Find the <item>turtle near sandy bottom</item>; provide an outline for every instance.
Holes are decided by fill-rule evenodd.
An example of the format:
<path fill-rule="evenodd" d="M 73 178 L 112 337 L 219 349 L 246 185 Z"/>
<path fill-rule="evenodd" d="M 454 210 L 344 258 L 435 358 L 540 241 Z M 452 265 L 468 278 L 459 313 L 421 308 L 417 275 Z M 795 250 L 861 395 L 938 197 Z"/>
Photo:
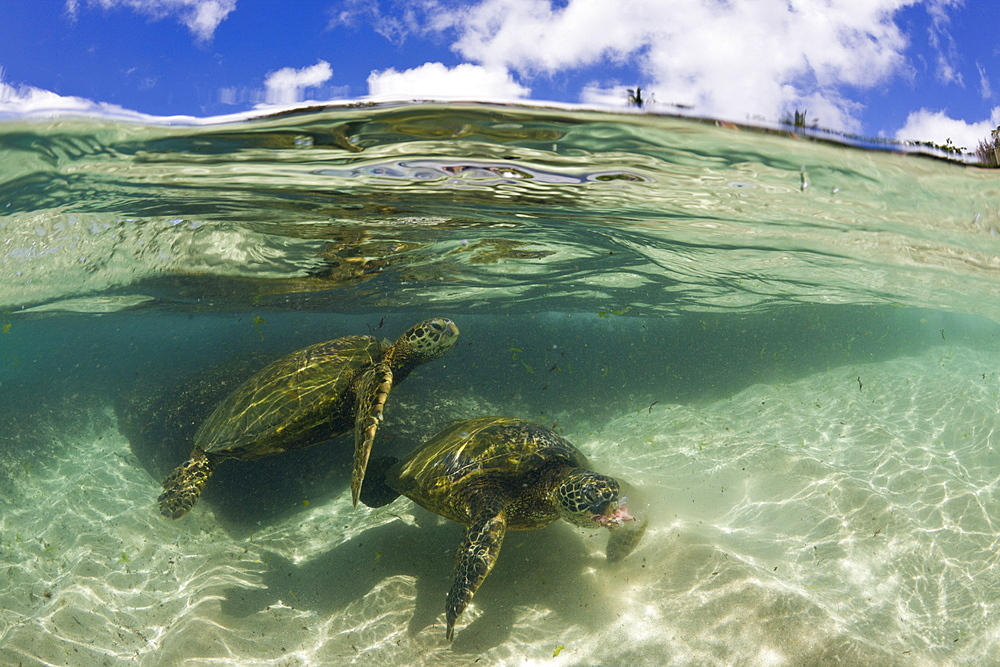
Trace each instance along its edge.
<path fill-rule="evenodd" d="M 197 431 L 191 457 L 166 477 L 158 501 L 161 514 L 174 520 L 182 517 L 195 505 L 217 462 L 229 458 L 251 460 L 316 444 L 354 429 L 354 458 L 351 484 L 353 503 L 357 501 L 377 428 L 382 418 L 386 399 L 394 384 L 403 380 L 416 366 L 442 356 L 455 344 L 459 331 L 451 320 L 433 317 L 410 328 L 392 344 L 382 343 L 372 336 L 349 336 L 313 345 L 284 356 L 258 372 L 221 401 Z"/>
<path fill-rule="evenodd" d="M 579 527 L 610 529 L 606 554 L 609 561 L 619 561 L 634 550 L 646 529 L 646 519 L 639 521 L 628 512 L 617 480 L 592 471 L 585 456 L 553 430 L 527 420 L 500 417 L 485 417 L 455 422 L 402 460 L 383 458 L 375 461 L 361 493 L 362 503 L 377 508 L 403 495 L 430 511 L 467 526 L 456 555 L 453 582 L 446 601 L 446 637 L 452 640 L 456 621 L 496 563 L 506 530 L 526 530 L 544 527 L 561 518 Z"/>

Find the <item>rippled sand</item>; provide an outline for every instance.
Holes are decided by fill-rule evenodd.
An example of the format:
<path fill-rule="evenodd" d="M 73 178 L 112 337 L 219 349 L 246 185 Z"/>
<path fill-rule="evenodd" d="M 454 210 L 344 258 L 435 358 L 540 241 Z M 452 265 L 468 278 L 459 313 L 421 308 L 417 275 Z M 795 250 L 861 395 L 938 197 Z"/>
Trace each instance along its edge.
<path fill-rule="evenodd" d="M 992 447 L 993 430 L 1000 424 L 1000 356 L 962 348 L 939 348 L 914 357 L 837 368 L 783 385 L 758 385 L 707 405 L 651 405 L 603 424 L 561 424 L 563 432 L 603 470 L 638 483 L 654 508 L 653 525 L 634 555 L 613 567 L 603 562 L 604 536 L 563 525 L 508 535 L 500 562 L 459 624 L 455 643 L 444 639 L 443 604 L 460 529 L 402 501 L 377 511 L 350 508 L 348 493 L 240 538 L 224 530 L 206 501 L 180 522 L 161 520 L 154 507 L 160 485 L 136 462 L 109 409 L 95 413 L 88 427 L 63 434 L 61 453 L 23 462 L 5 483 L 0 529 L 4 575 L 0 581 L 0 663 L 31 665 L 222 665 L 423 664 L 430 665 L 757 664 L 982 664 L 1000 651 L 997 456 Z"/>

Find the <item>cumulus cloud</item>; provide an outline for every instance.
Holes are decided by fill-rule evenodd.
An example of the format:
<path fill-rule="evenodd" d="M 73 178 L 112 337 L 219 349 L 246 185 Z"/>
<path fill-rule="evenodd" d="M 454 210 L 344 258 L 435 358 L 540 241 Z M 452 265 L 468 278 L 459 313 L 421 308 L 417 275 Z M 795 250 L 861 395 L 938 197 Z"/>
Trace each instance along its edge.
<path fill-rule="evenodd" d="M 775 120 L 790 108 L 809 107 L 823 113 L 823 126 L 844 130 L 858 131 L 854 105 L 837 91 L 842 86 L 873 87 L 904 67 L 905 37 L 891 19 L 892 12 L 914 0 L 820 0 L 712 2 L 697 0 L 637 0 L 617 4 L 612 15 L 606 3 L 589 0 L 570 0 L 563 6 L 555 6 L 547 0 L 482 0 L 472 7 L 448 13 L 451 28 L 458 34 L 453 47 L 461 56 L 489 67 L 502 67 L 528 74 L 549 74 L 604 62 L 636 62 L 660 101 L 692 106 L 700 113 L 741 120 L 752 118 Z"/>
<path fill-rule="evenodd" d="M 45 113 L 65 113 L 98 114 L 122 117 L 132 117 L 140 115 L 116 105 L 95 102 L 84 98 L 72 96 L 63 96 L 50 91 L 27 85 L 17 86 L 2 81 L 2 70 L 0 70 L 0 114 L 16 116 Z"/>
<path fill-rule="evenodd" d="M 193 125 L 235 121 L 250 117 L 248 113 L 202 118 L 182 115 L 166 116 L 155 116 L 131 110 L 115 104 L 100 102 L 81 97 L 60 95 L 54 92 L 28 85 L 15 85 L 3 81 L 4 70 L 0 67 L 0 117 L 11 117 L 15 118 L 34 117 L 50 118 L 55 117 L 96 117 L 147 123 L 166 122 L 174 124 L 189 124 Z"/>
<path fill-rule="evenodd" d="M 529 89 L 516 82 L 505 68 L 496 66 L 486 67 L 470 64 L 461 64 L 453 68 L 435 62 L 402 71 L 391 69 L 373 72 L 368 78 L 369 94 L 371 98 L 382 100 L 441 99 L 467 99 L 502 101 L 520 100 L 531 94 Z"/>
<path fill-rule="evenodd" d="M 522 80 L 600 65 L 625 65 L 639 68 L 642 89 L 655 94 L 660 103 L 691 106 L 696 113 L 737 120 L 777 120 L 793 109 L 806 109 L 829 129 L 860 132 L 859 107 L 846 96 L 851 89 L 875 87 L 912 68 L 905 56 L 908 40 L 893 19 L 904 8 L 923 4 L 932 20 L 930 39 L 938 54 L 937 77 L 961 83 L 954 66 L 954 43 L 949 34 L 949 12 L 963 0 L 758 0 L 629 0 L 612 4 L 601 0 L 475 0 L 388 0 L 395 12 L 382 11 L 377 0 L 347 0 L 330 25 L 350 25 L 366 19 L 399 44 L 411 34 L 437 33 L 451 39 L 452 49 L 465 60 L 487 68 L 512 72 Z M 579 93 L 584 101 L 612 100 L 618 81 L 594 81 Z M 388 27 L 386 16 L 403 17 Z"/>
<path fill-rule="evenodd" d="M 97 6 L 105 10 L 127 8 L 148 16 L 153 20 L 160 20 L 169 16 L 174 16 L 193 33 L 199 41 L 208 41 L 213 37 L 216 29 L 227 16 L 235 10 L 237 0 L 66 0 L 66 7 L 69 15 L 75 17 L 78 13 L 82 5 Z"/>
<path fill-rule="evenodd" d="M 989 119 L 978 122 L 970 123 L 960 119 L 954 119 L 948 116 L 946 111 L 933 111 L 925 109 L 910 113 L 904 125 L 896 134 L 896 139 L 902 141 L 929 141 L 939 144 L 945 144 L 948 140 L 955 146 L 974 151 L 981 140 L 988 139 L 992 130 L 1000 126 L 1000 106 L 993 108 Z"/>
<path fill-rule="evenodd" d="M 305 89 L 319 86 L 331 79 L 333 72 L 328 62 L 320 60 L 314 65 L 298 69 L 287 67 L 271 72 L 265 77 L 265 101 L 269 104 L 288 104 L 302 101 Z"/>

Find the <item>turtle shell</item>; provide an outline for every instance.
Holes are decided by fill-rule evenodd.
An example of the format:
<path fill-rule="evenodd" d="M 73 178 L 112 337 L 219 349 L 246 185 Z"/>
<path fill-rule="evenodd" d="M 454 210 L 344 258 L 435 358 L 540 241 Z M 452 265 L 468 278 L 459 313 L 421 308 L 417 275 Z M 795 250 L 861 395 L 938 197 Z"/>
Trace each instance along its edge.
<path fill-rule="evenodd" d="M 456 422 L 432 438 L 407 458 L 391 468 L 386 475 L 386 484 L 429 510 L 459 523 L 467 523 L 471 520 L 469 503 L 482 483 L 499 485 L 513 501 L 512 509 L 525 504 L 522 520 L 509 520 L 512 529 L 537 527 L 556 519 L 555 506 L 543 507 L 549 504 L 547 489 L 541 488 L 553 478 L 546 473 L 568 466 L 590 468 L 586 457 L 562 437 L 550 429 L 526 420 L 501 417 L 485 417 Z"/>
<path fill-rule="evenodd" d="M 277 360 L 251 377 L 219 404 L 195 435 L 195 446 L 208 453 L 247 460 L 308 446 L 351 430 L 354 425 L 354 394 L 352 387 L 357 376 L 382 358 L 383 349 L 378 340 L 370 336 L 349 336 L 309 346 Z"/>

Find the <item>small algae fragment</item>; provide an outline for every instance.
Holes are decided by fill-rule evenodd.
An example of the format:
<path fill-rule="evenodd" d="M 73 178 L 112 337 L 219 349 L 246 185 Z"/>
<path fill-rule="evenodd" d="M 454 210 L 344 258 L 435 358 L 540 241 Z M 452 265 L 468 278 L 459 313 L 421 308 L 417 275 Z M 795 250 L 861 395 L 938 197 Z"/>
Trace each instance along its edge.
<path fill-rule="evenodd" d="M 264 341 L 264 335 L 262 330 L 261 325 L 267 323 L 263 317 L 259 316 L 255 316 L 252 321 L 254 326 L 260 337 L 262 342 Z"/>
<path fill-rule="evenodd" d="M 310 501 L 306 499 L 305 499 L 301 501 L 303 506 L 307 507 L 310 505 Z"/>
<path fill-rule="evenodd" d="M 126 552 L 122 551 L 120 554 L 119 561 L 124 563 L 128 563 L 130 562 L 130 558 Z"/>
<path fill-rule="evenodd" d="M 0 329 L 0 332 L 2 332 L 2 334 L 8 334 L 10 331 L 12 324 L 9 322 L 5 322 Z"/>
<path fill-rule="evenodd" d="M 507 349 L 511 354 L 512 361 L 516 361 L 522 365 L 529 374 L 533 374 L 535 372 L 533 367 L 521 359 L 519 358 L 519 354 L 523 352 L 523 350 L 519 348 L 511 347 Z"/>
<path fill-rule="evenodd" d="M 556 647 L 553 653 L 553 657 L 558 657 L 562 651 L 566 647 L 562 645 Z"/>
<path fill-rule="evenodd" d="M 612 315 L 622 315 L 626 314 L 632 310 L 630 306 L 620 310 L 602 310 L 598 312 L 598 316 L 604 318 L 609 317 Z"/>

